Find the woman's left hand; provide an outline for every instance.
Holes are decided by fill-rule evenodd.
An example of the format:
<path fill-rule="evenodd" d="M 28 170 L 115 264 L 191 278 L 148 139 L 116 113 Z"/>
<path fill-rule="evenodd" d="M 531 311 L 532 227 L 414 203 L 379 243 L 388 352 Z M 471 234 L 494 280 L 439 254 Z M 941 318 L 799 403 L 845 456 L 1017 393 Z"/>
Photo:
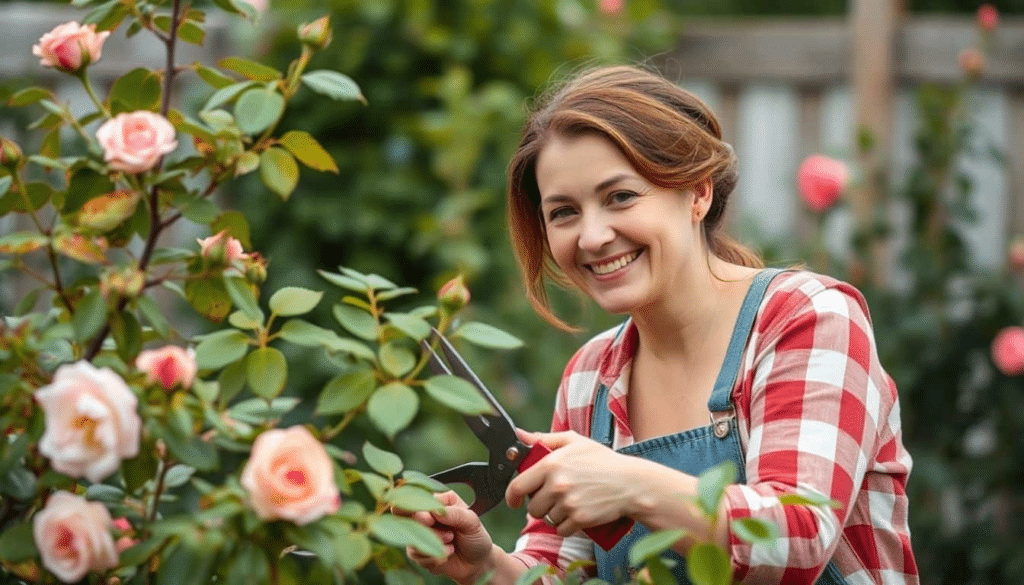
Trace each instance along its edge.
<path fill-rule="evenodd" d="M 529 495 L 527 510 L 531 516 L 544 520 L 555 527 L 559 535 L 568 536 L 582 529 L 607 523 L 628 515 L 633 507 L 634 498 L 642 488 L 633 477 L 641 460 L 620 454 L 597 442 L 571 431 L 555 433 L 531 433 L 519 430 L 519 439 L 528 444 L 539 442 L 553 451 L 518 476 L 508 485 L 506 499 L 509 507 L 518 508 Z"/>

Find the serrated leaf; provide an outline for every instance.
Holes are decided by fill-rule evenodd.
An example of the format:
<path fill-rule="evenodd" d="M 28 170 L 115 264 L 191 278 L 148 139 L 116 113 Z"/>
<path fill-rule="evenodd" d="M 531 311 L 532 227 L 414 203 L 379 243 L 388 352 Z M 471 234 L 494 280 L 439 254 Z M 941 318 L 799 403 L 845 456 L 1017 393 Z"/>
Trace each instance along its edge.
<path fill-rule="evenodd" d="M 450 335 L 454 338 L 461 338 L 468 342 L 481 347 L 497 349 L 514 349 L 522 346 L 523 342 L 514 336 L 488 324 L 477 322 L 467 322 Z"/>
<path fill-rule="evenodd" d="M 372 370 L 366 369 L 356 369 L 340 374 L 328 382 L 320 393 L 316 410 L 316 414 L 337 414 L 349 411 L 364 404 L 373 393 L 377 385 L 376 379 Z"/>
<path fill-rule="evenodd" d="M 493 409 L 484 396 L 469 382 L 460 377 L 449 375 L 436 375 L 424 381 L 424 388 L 430 396 L 439 402 L 463 414 L 471 415 L 495 413 Z"/>
<path fill-rule="evenodd" d="M 280 316 L 292 316 L 304 314 L 313 310 L 323 296 L 323 292 L 297 287 L 283 287 L 274 293 L 269 300 L 269 307 L 276 314 Z"/>
<path fill-rule="evenodd" d="M 368 340 L 376 339 L 377 335 L 377 323 L 373 316 L 366 312 L 350 305 L 342 304 L 336 304 L 333 308 L 333 313 L 339 324 L 351 333 L 363 339 Z"/>
<path fill-rule="evenodd" d="M 366 100 L 356 82 L 346 75 L 331 70 L 316 70 L 304 74 L 301 78 L 302 82 L 312 90 L 337 100 L 359 100 L 365 104 Z"/>
<path fill-rule="evenodd" d="M 732 585 L 732 571 L 730 561 L 725 551 L 712 544 L 706 543 L 700 543 L 693 546 L 687 554 L 687 574 L 694 585 Z"/>
<path fill-rule="evenodd" d="M 299 174 L 299 169 L 295 159 L 288 151 L 279 147 L 271 147 L 264 151 L 260 156 L 259 174 L 263 182 L 270 190 L 279 195 L 282 199 L 287 200 L 297 185 Z"/>
<path fill-rule="evenodd" d="M 246 371 L 248 384 L 255 394 L 269 400 L 276 397 L 283 391 L 287 377 L 287 362 L 282 352 L 272 347 L 262 347 L 254 350 L 246 356 Z"/>
<path fill-rule="evenodd" d="M 363 445 L 362 450 L 364 458 L 369 466 L 379 473 L 389 477 L 393 477 L 397 475 L 402 471 L 403 465 L 400 457 L 397 455 L 379 448 L 367 441 Z"/>
<path fill-rule="evenodd" d="M 234 109 L 234 115 L 239 128 L 243 132 L 247 134 L 256 134 L 268 128 L 279 120 L 284 111 L 285 105 L 284 97 L 280 93 L 264 88 L 255 88 L 244 92 L 237 100 Z"/>
<path fill-rule="evenodd" d="M 230 329 L 210 333 L 195 347 L 197 364 L 200 369 L 216 369 L 240 360 L 245 354 L 249 347 L 249 337 L 241 331 Z"/>
<path fill-rule="evenodd" d="M 218 63 L 221 68 L 233 71 L 253 81 L 273 81 L 281 78 L 282 74 L 273 68 L 254 61 L 235 56 L 222 58 Z"/>
<path fill-rule="evenodd" d="M 371 534 L 386 544 L 403 547 L 409 546 L 428 556 L 439 557 L 444 556 L 444 547 L 434 531 L 411 519 L 387 514 L 371 519 L 369 525 Z"/>
<path fill-rule="evenodd" d="M 415 391 L 404 384 L 397 382 L 393 382 L 377 389 L 367 403 L 367 413 L 373 424 L 387 436 L 392 438 L 412 421 L 419 408 L 419 398 Z"/>
<path fill-rule="evenodd" d="M 629 561 L 631 566 L 639 566 L 651 557 L 658 556 L 662 553 L 667 550 L 676 542 L 689 532 L 685 529 L 676 529 L 672 530 L 663 530 L 651 532 L 638 540 L 632 545 L 629 551 Z"/>
<path fill-rule="evenodd" d="M 332 172 L 336 174 L 339 172 L 337 165 L 331 156 L 314 137 L 307 132 L 298 130 L 294 130 L 286 133 L 279 139 L 279 143 L 293 154 L 300 162 L 309 167 L 319 171 Z"/>

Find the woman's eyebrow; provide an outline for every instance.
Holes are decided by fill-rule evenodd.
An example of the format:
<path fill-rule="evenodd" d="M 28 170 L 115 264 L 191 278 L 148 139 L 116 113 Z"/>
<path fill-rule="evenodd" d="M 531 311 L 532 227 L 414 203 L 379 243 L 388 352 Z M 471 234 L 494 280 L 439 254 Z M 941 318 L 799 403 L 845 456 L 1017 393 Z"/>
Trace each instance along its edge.
<path fill-rule="evenodd" d="M 633 178 L 634 176 L 627 173 L 619 173 L 608 178 L 596 185 L 594 189 L 594 193 L 599 193 L 608 189 L 619 182 Z M 552 194 L 541 198 L 541 204 L 547 204 L 567 202 L 573 201 L 573 198 L 567 195 L 559 194 Z"/>

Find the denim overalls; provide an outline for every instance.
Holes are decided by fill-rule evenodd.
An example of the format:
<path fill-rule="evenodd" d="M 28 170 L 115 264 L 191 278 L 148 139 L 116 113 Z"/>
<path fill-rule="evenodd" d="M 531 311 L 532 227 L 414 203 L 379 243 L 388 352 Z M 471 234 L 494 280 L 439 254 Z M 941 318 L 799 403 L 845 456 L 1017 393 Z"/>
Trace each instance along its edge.
<path fill-rule="evenodd" d="M 736 463 L 738 473 L 737 482 L 745 482 L 744 458 L 732 400 L 732 390 L 751 328 L 768 284 L 780 270 L 766 269 L 758 273 L 746 295 L 730 340 L 726 356 L 708 403 L 710 413 L 728 414 L 716 419 L 713 414 L 711 425 L 639 442 L 622 448 L 618 452 L 645 458 L 695 476 L 721 462 L 730 459 Z M 650 532 L 647 528 L 638 523 L 610 552 L 594 546 L 599 578 L 612 584 L 631 577 L 633 572 L 628 563 L 629 548 L 640 538 Z M 612 443 L 613 421 L 607 406 L 608 387 L 601 383 L 595 398 L 590 438 L 611 447 Z M 830 562 L 816 585 L 841 585 L 845 583 L 834 562 Z M 664 555 L 676 561 L 673 571 L 679 584 L 690 584 L 686 571 L 685 559 L 671 550 Z"/>

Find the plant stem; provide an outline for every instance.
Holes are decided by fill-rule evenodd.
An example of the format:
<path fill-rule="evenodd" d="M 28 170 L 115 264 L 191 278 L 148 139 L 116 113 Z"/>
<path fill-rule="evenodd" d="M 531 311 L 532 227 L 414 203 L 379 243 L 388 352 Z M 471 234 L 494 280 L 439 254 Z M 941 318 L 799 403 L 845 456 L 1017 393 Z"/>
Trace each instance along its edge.
<path fill-rule="evenodd" d="M 78 74 L 79 79 L 81 80 L 86 91 L 98 110 L 107 118 L 111 118 L 111 113 L 98 97 L 94 90 L 86 72 L 88 69 L 83 67 Z"/>

